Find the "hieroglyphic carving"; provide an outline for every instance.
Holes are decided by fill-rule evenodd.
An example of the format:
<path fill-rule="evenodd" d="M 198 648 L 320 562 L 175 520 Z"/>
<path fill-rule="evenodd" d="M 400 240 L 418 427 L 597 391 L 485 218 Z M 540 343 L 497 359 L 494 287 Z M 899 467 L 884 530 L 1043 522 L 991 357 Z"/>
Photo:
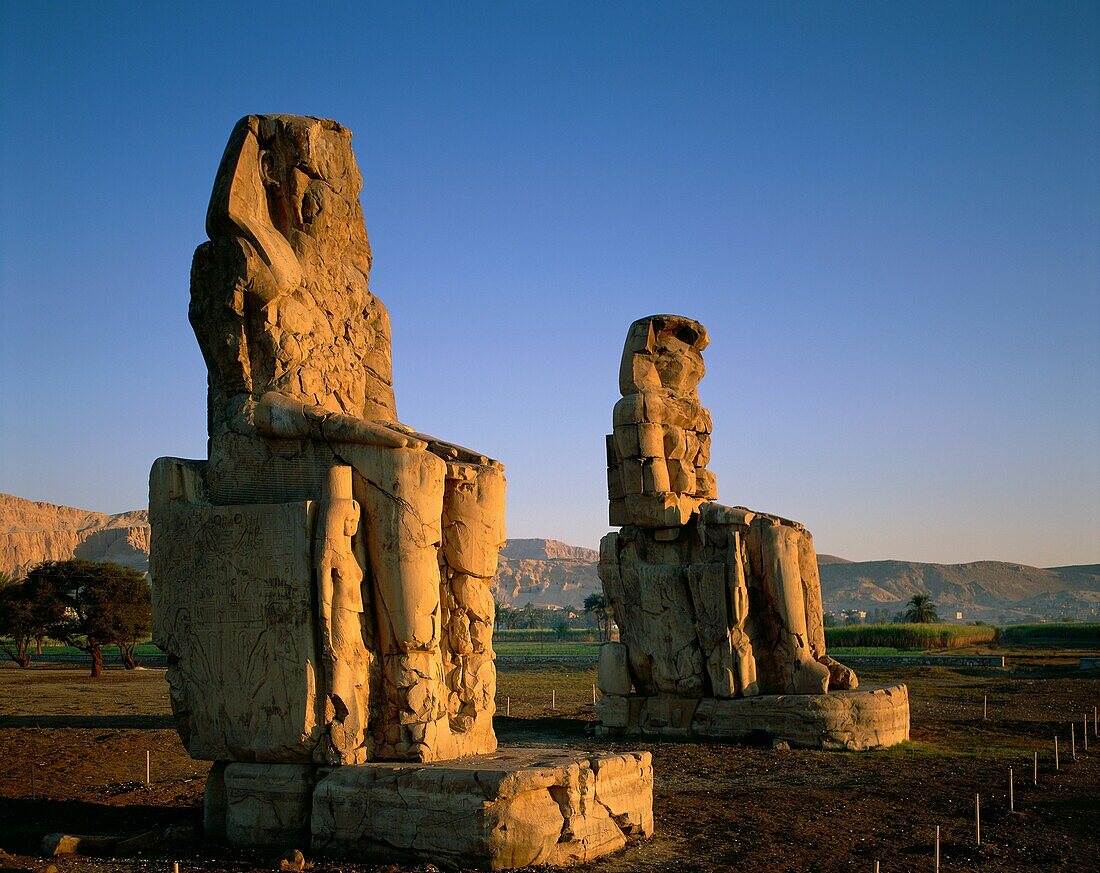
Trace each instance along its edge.
<path fill-rule="evenodd" d="M 152 504 L 151 517 L 162 533 L 152 557 L 156 639 L 169 658 L 168 679 L 178 726 L 191 756 L 208 760 L 311 761 L 320 738 L 316 691 L 316 654 L 313 632 L 313 577 L 308 550 L 312 508 L 308 502 L 267 506 L 212 507 L 168 499 Z M 181 473 L 162 460 L 153 480 Z"/>

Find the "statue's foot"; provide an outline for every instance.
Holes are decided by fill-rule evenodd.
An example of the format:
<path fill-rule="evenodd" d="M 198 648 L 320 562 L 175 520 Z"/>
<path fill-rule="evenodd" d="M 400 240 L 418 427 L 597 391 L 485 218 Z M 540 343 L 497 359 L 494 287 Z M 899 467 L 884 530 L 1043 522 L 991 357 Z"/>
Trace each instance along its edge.
<path fill-rule="evenodd" d="M 858 688 L 858 677 L 854 671 L 828 655 L 822 655 L 817 659 L 819 663 L 827 667 L 829 672 L 829 690 L 854 690 Z"/>

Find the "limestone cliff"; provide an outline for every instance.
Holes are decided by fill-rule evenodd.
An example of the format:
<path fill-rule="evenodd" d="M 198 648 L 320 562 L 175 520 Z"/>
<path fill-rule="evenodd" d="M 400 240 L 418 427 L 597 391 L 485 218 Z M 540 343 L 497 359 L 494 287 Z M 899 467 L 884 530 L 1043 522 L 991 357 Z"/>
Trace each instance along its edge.
<path fill-rule="evenodd" d="M 112 515 L 23 499 L 13 495 L 0 493 L 0 572 L 19 575 L 42 561 L 76 558 L 98 561 L 110 561 L 144 572 L 148 569 L 149 530 L 147 511 L 139 510 Z"/>
<path fill-rule="evenodd" d="M 589 594 L 603 593 L 596 570 L 599 557 L 598 552 L 549 539 L 509 539 L 501 554 L 497 575 L 491 583 L 498 601 L 515 606 L 521 606 L 531 603 L 538 605 L 580 606 Z"/>

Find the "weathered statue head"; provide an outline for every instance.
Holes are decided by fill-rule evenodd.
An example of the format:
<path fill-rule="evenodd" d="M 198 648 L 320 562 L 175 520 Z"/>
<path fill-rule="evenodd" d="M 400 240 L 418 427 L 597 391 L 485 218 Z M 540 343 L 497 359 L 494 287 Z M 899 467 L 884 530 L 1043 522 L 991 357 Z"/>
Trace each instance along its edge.
<path fill-rule="evenodd" d="M 396 421 L 392 382 L 389 320 L 384 305 L 368 290 L 371 253 L 358 196 L 363 183 L 351 147 L 351 132 L 334 121 L 300 116 L 247 116 L 235 126 L 218 170 L 206 221 L 210 241 L 197 248 L 193 266 L 190 317 L 210 371 L 210 427 L 213 440 L 226 430 L 245 435 L 251 431 L 253 406 L 264 393 L 274 391 L 329 410 L 371 420 Z"/>
<path fill-rule="evenodd" d="M 664 314 L 639 319 L 630 326 L 624 347 L 619 378 L 621 397 L 613 414 L 614 432 L 608 440 L 610 519 L 612 525 L 632 524 L 649 528 L 674 527 L 686 524 L 703 502 L 717 497 L 715 476 L 709 471 L 711 417 L 699 400 L 697 388 L 706 371 L 701 354 L 708 344 L 707 330 L 697 321 L 683 316 Z"/>

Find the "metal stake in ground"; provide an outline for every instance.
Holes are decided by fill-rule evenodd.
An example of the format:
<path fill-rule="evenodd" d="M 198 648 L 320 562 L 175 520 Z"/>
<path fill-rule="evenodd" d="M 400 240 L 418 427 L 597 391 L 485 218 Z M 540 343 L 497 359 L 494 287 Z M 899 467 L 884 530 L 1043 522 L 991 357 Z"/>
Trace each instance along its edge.
<path fill-rule="evenodd" d="M 552 689 L 552 709 L 556 711 L 556 689 Z"/>
<path fill-rule="evenodd" d="M 1009 790 L 1010 812 L 1014 812 L 1014 783 L 1013 768 L 1009 767 Z"/>
<path fill-rule="evenodd" d="M 146 752 L 146 784 L 149 785 L 151 784 L 151 754 L 148 749 Z"/>
<path fill-rule="evenodd" d="M 980 794 L 975 794 L 975 814 L 976 836 L 976 845 L 980 847 L 981 843 L 980 814 Z"/>
<path fill-rule="evenodd" d="M 510 696 L 506 698 L 506 715 L 510 717 Z"/>
<path fill-rule="evenodd" d="M 988 695 L 983 695 L 983 720 L 988 720 Z"/>
<path fill-rule="evenodd" d="M 1054 741 L 1054 755 L 1055 769 L 1056 771 L 1060 769 L 1059 762 L 1059 757 L 1058 738 L 1055 734 Z"/>
<path fill-rule="evenodd" d="M 594 683 L 592 686 L 592 701 L 594 707 L 597 702 L 596 690 L 596 686 Z"/>
<path fill-rule="evenodd" d="M 1088 749 L 1088 739 L 1087 718 L 1087 714 L 1083 721 L 1083 737 L 1084 749 L 1087 753 Z"/>
<path fill-rule="evenodd" d="M 1075 724 L 1071 724 L 1071 758 L 1073 761 L 1077 761 L 1075 738 Z"/>
<path fill-rule="evenodd" d="M 1037 787 L 1038 781 L 1038 752 L 1034 752 L 1033 775 L 1033 785 Z"/>
<path fill-rule="evenodd" d="M 937 825 L 935 835 L 935 873 L 940 873 L 940 826 Z"/>

